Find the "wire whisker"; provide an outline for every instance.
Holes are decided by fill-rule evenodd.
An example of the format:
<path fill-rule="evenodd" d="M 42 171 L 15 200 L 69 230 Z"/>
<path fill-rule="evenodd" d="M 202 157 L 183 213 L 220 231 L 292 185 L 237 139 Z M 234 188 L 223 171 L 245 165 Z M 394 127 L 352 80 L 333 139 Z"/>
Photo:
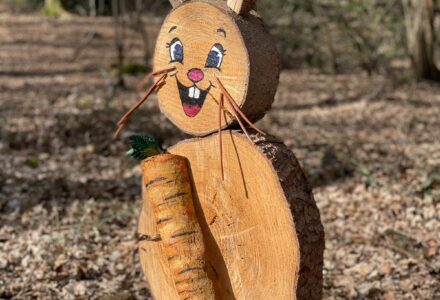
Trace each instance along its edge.
<path fill-rule="evenodd" d="M 162 70 L 153 71 L 152 75 L 155 76 L 161 75 L 176 70 L 176 67 L 168 67 L 170 68 L 160 69 Z"/>
<path fill-rule="evenodd" d="M 220 165 L 222 177 L 222 180 L 224 180 L 224 173 L 223 154 L 222 135 L 222 121 L 221 117 L 223 108 L 224 97 L 221 93 L 219 106 L 218 113 L 218 119 L 219 123 L 218 132 L 219 137 L 220 157 Z"/>
<path fill-rule="evenodd" d="M 156 89 L 162 81 L 166 79 L 167 75 L 168 74 L 164 74 L 155 82 L 138 102 L 122 117 L 118 123 L 118 125 L 119 125 L 125 122 L 133 113 L 135 111 L 141 106 Z"/>
<path fill-rule="evenodd" d="M 141 81 L 139 81 L 136 87 L 136 90 L 137 94 L 140 94 L 142 91 L 144 87 L 149 81 L 153 76 L 153 73 L 151 72 L 145 76 Z"/>
<path fill-rule="evenodd" d="M 128 120 L 135 111 L 147 100 L 152 93 L 157 91 L 165 84 L 165 80 L 168 74 L 164 74 L 154 83 L 140 100 L 122 117 L 118 123 L 118 128 L 114 134 L 114 138 L 117 138 L 120 132 L 121 132 L 125 125 Z"/>
<path fill-rule="evenodd" d="M 153 71 L 148 74 L 140 81 L 139 82 L 136 87 L 136 91 L 139 95 L 141 93 L 143 88 L 149 81 L 152 77 L 160 75 L 167 73 L 169 73 L 176 70 L 176 67 L 168 67 L 170 68 L 165 68 L 160 70 L 154 71 Z M 171 76 L 172 76 L 172 74 L 168 74 Z"/>
<path fill-rule="evenodd" d="M 249 134 L 235 110 L 233 105 L 231 104 L 229 99 L 226 97 L 226 99 L 229 104 L 229 105 L 231 108 L 232 113 L 223 106 L 223 112 L 227 113 L 230 117 L 232 114 L 232 118 L 236 120 L 239 124 L 240 127 L 250 141 L 253 142 Z M 211 94 L 210 94 L 217 104 L 220 105 L 220 101 L 219 101 Z M 222 94 L 221 94 L 221 96 L 225 96 Z M 224 99 L 225 97 L 223 97 L 223 98 Z"/>
<path fill-rule="evenodd" d="M 255 126 L 246 116 L 240 109 L 233 97 L 232 97 L 218 77 L 216 77 L 216 79 L 219 85 L 219 87 L 222 92 L 223 93 L 230 104 L 234 109 L 243 119 L 249 126 L 261 134 L 265 136 L 267 134 L 266 133 Z"/>
<path fill-rule="evenodd" d="M 232 112 L 235 118 L 239 124 L 240 127 L 243 131 L 249 140 L 253 143 L 254 143 L 247 130 L 243 124 L 241 120 L 237 114 L 233 105 L 228 97 L 225 97 L 227 101 L 230 105 L 232 110 Z"/>

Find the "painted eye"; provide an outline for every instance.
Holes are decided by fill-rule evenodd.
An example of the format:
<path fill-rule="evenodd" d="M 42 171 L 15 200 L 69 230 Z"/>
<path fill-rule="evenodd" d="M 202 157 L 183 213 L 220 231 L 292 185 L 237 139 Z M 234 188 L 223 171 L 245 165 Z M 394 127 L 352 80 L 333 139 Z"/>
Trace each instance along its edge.
<path fill-rule="evenodd" d="M 221 44 L 215 44 L 209 52 L 205 67 L 210 68 L 215 68 L 220 69 L 225 53 L 225 51 L 222 46 Z"/>
<path fill-rule="evenodd" d="M 178 62 L 182 63 L 183 61 L 183 45 L 181 41 L 178 38 L 174 38 L 168 45 L 170 54 L 171 62 Z"/>

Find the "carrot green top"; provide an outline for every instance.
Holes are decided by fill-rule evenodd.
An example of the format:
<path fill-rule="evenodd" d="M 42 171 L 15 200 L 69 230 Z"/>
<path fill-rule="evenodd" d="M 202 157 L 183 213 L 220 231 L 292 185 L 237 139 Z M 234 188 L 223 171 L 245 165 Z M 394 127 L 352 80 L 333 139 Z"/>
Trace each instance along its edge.
<path fill-rule="evenodd" d="M 130 141 L 131 149 L 127 153 L 127 155 L 134 158 L 138 160 L 143 160 L 150 157 L 161 154 L 165 153 L 165 150 L 163 150 L 158 140 L 152 136 L 147 134 L 135 134 L 130 137 Z"/>

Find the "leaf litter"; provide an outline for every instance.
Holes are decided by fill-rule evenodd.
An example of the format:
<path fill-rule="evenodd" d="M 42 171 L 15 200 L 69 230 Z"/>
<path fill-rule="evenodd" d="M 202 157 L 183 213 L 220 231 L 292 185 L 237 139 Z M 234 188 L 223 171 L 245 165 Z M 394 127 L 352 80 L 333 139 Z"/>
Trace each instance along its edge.
<path fill-rule="evenodd" d="M 160 114 L 155 101 L 151 101 L 138 111 L 119 142 L 110 139 L 118 119 L 136 100 L 135 89 L 138 78 L 127 77 L 128 90 L 116 90 L 113 98 L 109 96 L 108 78 L 102 75 L 115 59 L 112 44 L 111 19 L 101 18 L 98 22 L 79 17 L 72 20 L 45 19 L 37 16 L 0 14 L 0 38 L 6 46 L 0 48 L 0 68 L 5 75 L 0 82 L 0 223 L 0 299 L 149 299 L 150 295 L 138 259 L 135 233 L 140 205 L 140 171 L 137 162 L 126 159 L 127 137 L 136 132 L 148 132 L 163 139 L 165 148 L 185 137 Z M 314 190 L 326 232 L 325 270 L 325 299 L 439 299 L 440 295 L 440 190 L 438 177 L 440 161 L 440 86 L 430 83 L 422 83 L 415 86 L 409 83 L 394 83 L 382 76 L 369 77 L 359 74 L 330 75 L 298 70 L 283 72 L 274 107 L 258 125 L 265 131 L 280 136 L 301 161 Z M 92 25 L 97 27 L 98 36 L 75 62 L 65 60 L 75 52 L 78 36 L 84 36 Z M 135 61 L 143 56 L 141 41 L 130 31 L 130 48 L 127 59 Z M 154 37 L 160 22 L 149 27 Z"/>

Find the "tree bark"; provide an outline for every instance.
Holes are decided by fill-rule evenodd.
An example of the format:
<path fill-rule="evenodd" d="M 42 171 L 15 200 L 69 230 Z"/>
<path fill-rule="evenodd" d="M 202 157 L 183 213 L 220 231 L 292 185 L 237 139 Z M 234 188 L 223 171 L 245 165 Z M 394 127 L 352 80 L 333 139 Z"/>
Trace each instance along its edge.
<path fill-rule="evenodd" d="M 435 80 L 440 80 L 440 72 L 435 63 L 434 44 L 434 15 L 435 17 L 433 0 L 402 0 L 405 14 L 405 19 L 407 42 L 408 50 L 411 61 L 411 65 L 414 76 L 416 80 L 428 79 Z"/>

